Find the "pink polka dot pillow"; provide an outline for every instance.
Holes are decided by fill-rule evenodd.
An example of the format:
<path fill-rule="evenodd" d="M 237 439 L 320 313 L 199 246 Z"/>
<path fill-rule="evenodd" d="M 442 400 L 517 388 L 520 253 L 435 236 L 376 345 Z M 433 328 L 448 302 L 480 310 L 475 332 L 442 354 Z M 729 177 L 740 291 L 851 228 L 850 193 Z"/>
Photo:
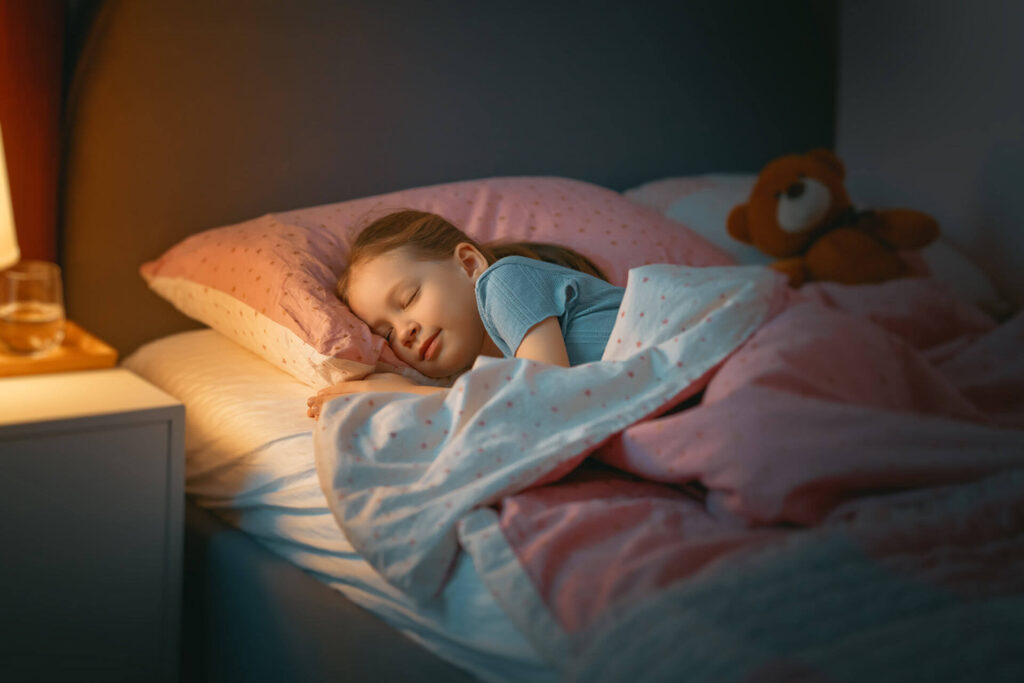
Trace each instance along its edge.
<path fill-rule="evenodd" d="M 571 247 L 590 257 L 617 284 L 624 284 L 630 267 L 659 262 L 701 266 L 733 263 L 729 256 L 685 227 L 608 189 L 578 181 L 559 178 L 509 177 L 462 182 L 412 189 L 339 203 L 267 215 L 237 224 L 216 228 L 186 238 L 157 259 L 143 265 L 140 271 L 150 287 L 187 315 L 211 327 L 313 387 L 362 376 L 379 366 L 394 368 L 403 366 L 390 349 L 344 306 L 332 291 L 345 265 L 348 245 L 367 223 L 396 209 L 411 208 L 441 214 L 479 242 L 527 240 L 553 242 Z"/>

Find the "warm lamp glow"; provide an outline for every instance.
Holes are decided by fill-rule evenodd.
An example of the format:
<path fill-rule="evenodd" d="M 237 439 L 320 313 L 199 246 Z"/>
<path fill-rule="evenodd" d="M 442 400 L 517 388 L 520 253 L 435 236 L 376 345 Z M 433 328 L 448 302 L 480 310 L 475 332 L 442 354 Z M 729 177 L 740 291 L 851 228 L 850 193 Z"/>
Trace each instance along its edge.
<path fill-rule="evenodd" d="M 20 254 L 15 227 L 4 152 L 2 127 L 0 127 L 0 271 L 18 262 L 20 258 Z"/>

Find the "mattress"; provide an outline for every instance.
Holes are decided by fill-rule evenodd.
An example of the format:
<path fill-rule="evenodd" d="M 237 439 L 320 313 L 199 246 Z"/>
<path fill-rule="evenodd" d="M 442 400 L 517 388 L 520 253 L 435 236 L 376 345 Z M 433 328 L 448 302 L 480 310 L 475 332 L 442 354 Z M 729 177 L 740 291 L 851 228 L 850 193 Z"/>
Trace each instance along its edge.
<path fill-rule="evenodd" d="M 314 391 L 213 330 L 198 330 L 166 337 L 143 346 L 123 361 L 124 366 L 181 400 L 186 406 L 186 491 L 195 503 L 247 534 L 274 553 L 313 575 L 440 657 L 484 680 L 555 680 L 555 676 L 509 620 L 482 583 L 467 555 L 460 558 L 443 593 L 420 605 L 391 586 L 356 553 L 335 522 L 318 481 L 312 439 L 313 421 L 306 416 L 306 400 Z"/>

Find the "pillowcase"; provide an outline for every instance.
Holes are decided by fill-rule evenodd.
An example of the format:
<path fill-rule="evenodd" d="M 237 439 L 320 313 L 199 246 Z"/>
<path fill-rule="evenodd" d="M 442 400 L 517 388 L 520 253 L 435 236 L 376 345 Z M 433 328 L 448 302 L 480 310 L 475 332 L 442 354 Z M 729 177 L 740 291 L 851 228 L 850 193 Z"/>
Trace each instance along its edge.
<path fill-rule="evenodd" d="M 698 176 L 670 177 L 652 181 L 623 192 L 626 197 L 678 221 L 732 257 L 739 264 L 770 264 L 774 259 L 752 246 L 734 239 L 727 232 L 727 217 L 732 208 L 747 201 L 757 178 L 757 174 L 710 174 Z M 946 239 L 941 237 L 920 251 L 903 253 L 915 273 L 935 278 L 954 294 L 998 318 L 1005 317 L 1013 308 L 983 269 L 966 257 Z"/>
<path fill-rule="evenodd" d="M 711 174 L 702 176 L 674 177 L 656 180 L 623 192 L 625 196 L 660 212 L 672 219 L 682 223 L 708 241 L 733 257 L 736 262 L 745 265 L 760 264 L 767 265 L 775 259 L 752 246 L 734 239 L 728 233 L 726 228 L 728 215 L 734 207 L 747 201 L 756 181 L 756 175 L 738 174 Z"/>
<path fill-rule="evenodd" d="M 699 266 L 734 264 L 727 254 L 679 224 L 610 190 L 575 180 L 545 177 L 507 177 L 443 184 L 268 215 L 190 236 L 141 268 L 141 274 L 151 288 L 186 315 L 204 323 L 311 386 L 318 387 L 364 376 L 376 368 L 397 369 L 421 381 L 426 380 L 399 361 L 381 337 L 374 335 L 334 294 L 335 284 L 345 265 L 349 245 L 364 226 L 391 211 L 408 208 L 439 213 L 480 243 L 526 240 L 557 243 L 576 249 L 593 260 L 615 284 L 624 285 L 628 269 L 653 262 Z"/>

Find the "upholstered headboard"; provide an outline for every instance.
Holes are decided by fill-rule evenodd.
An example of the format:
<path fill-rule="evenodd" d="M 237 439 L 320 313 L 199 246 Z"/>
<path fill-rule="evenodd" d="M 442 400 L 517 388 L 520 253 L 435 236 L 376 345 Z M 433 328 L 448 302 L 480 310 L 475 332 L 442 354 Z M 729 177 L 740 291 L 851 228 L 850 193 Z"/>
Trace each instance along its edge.
<path fill-rule="evenodd" d="M 621 189 L 663 176 L 726 170 L 755 170 L 774 155 L 833 143 L 834 2 L 622 2 L 618 0 L 426 3 L 419 0 L 244 0 L 106 1 L 88 31 L 69 94 L 62 196 L 62 249 L 69 315 L 125 353 L 158 336 L 195 326 L 144 287 L 137 268 L 189 233 L 267 213 L 440 182 L 503 175 L 562 175 Z"/>

